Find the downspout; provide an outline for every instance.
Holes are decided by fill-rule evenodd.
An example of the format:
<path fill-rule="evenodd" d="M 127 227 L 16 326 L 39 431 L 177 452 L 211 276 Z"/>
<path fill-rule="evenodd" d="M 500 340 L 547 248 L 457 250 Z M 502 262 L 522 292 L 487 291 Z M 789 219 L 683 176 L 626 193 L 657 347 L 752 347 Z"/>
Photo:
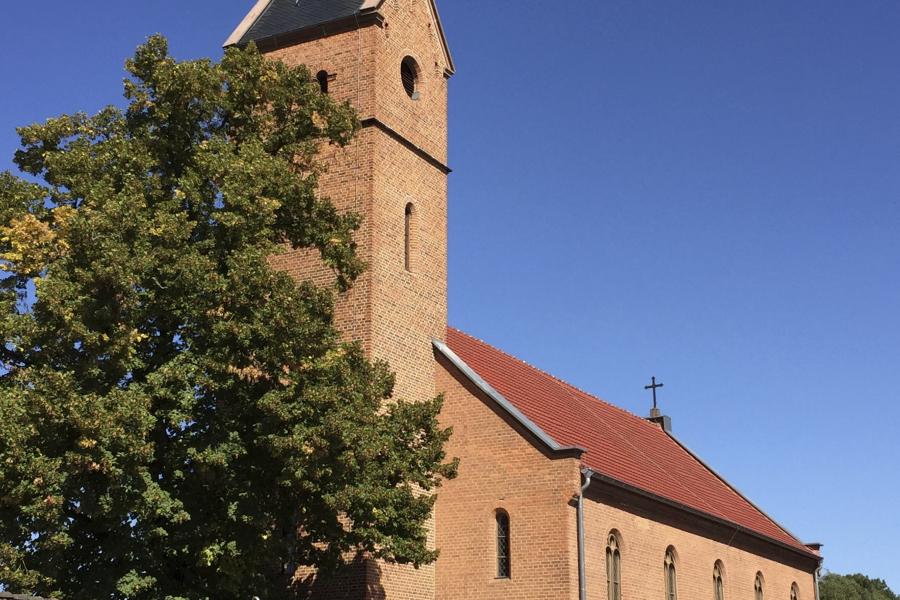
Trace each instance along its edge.
<path fill-rule="evenodd" d="M 810 543 L 805 546 L 819 556 L 818 563 L 813 573 L 814 583 L 814 600 L 820 600 L 820 580 L 824 563 L 824 558 L 821 554 L 821 549 L 824 545 L 820 543 Z"/>
<path fill-rule="evenodd" d="M 584 479 L 577 501 L 577 533 L 579 580 L 579 600 L 586 600 L 586 574 L 584 508 L 584 495 L 590 484 L 594 472 L 589 469 L 582 469 L 582 475 Z"/>
<path fill-rule="evenodd" d="M 820 600 L 820 591 L 819 582 L 821 575 L 822 567 L 821 560 L 820 563 L 813 575 L 814 577 L 814 582 L 815 600 Z"/>

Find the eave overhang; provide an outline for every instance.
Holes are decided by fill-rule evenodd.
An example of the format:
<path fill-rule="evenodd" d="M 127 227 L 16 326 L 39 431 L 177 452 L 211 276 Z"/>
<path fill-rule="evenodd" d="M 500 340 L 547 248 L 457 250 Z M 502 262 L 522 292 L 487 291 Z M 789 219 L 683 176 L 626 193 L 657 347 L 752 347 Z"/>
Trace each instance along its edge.
<path fill-rule="evenodd" d="M 605 484 L 669 507 L 698 518 L 703 519 L 712 523 L 732 529 L 737 533 L 742 533 L 763 542 L 773 545 L 807 559 L 821 561 L 821 556 L 808 549 L 804 550 L 735 523 L 731 521 L 694 508 L 611 477 L 592 469 L 583 468 L 581 472 L 591 471 L 588 490 L 600 484 Z"/>
<path fill-rule="evenodd" d="M 723 483 L 730 488 L 746 502 L 779 528 L 805 547 L 803 551 L 792 546 L 745 528 L 742 529 L 756 535 L 761 539 L 778 543 L 783 546 L 794 550 L 802 554 L 812 556 L 820 556 L 811 550 L 806 543 L 800 542 L 800 538 L 787 528 L 771 516 L 736 487 L 727 480 L 670 432 L 665 433 L 686 452 Z"/>

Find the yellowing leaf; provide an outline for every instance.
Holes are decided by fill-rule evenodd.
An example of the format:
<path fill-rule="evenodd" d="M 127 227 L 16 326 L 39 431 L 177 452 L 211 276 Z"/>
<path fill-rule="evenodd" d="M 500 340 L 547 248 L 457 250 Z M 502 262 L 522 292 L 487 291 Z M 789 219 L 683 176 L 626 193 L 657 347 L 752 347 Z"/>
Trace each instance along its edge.
<path fill-rule="evenodd" d="M 43 270 L 56 254 L 56 235 L 49 225 L 39 220 L 33 215 L 29 213 L 24 216 L 13 220 L 10 225 L 0 230 L 3 241 L 10 244 L 10 248 L 7 252 L 0 254 L 0 259 L 7 262 L 9 267 L 3 270 L 14 270 L 22 274 L 34 274 Z"/>

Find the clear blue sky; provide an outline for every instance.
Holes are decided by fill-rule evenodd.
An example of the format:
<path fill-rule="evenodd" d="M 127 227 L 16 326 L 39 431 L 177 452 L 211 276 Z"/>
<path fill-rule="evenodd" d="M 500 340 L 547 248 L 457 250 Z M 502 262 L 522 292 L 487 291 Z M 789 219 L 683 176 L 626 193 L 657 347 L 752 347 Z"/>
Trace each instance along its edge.
<path fill-rule="evenodd" d="M 443 0 L 440 6 L 459 70 L 451 85 L 450 307 L 452 323 L 617 404 L 643 414 L 650 406 L 642 386 L 655 374 L 666 383 L 661 398 L 680 438 L 805 541 L 824 541 L 828 569 L 882 576 L 900 592 L 900 442 L 900 3 L 890 0 L 758 0 L 753 2 L 628 0 L 572 0 L 567 2 Z M 149 33 L 164 32 L 178 57 L 220 56 L 220 44 L 253 2 L 249 0 L 150 0 L 141 2 L 48 0 L 3 3 L 6 43 L 0 58 L 0 169 L 9 167 L 18 141 L 12 128 L 64 112 L 91 111 L 121 98 L 122 62 Z"/>

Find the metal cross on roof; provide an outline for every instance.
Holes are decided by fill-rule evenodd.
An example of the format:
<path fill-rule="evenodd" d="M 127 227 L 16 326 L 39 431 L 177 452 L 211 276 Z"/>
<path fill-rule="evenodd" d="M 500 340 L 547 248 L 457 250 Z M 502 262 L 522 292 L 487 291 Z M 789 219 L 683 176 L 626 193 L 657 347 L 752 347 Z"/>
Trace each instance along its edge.
<path fill-rule="evenodd" d="M 652 390 L 653 398 L 653 407 L 655 411 L 657 408 L 657 389 L 664 387 L 664 384 L 660 383 L 657 383 L 655 375 L 652 379 L 652 384 L 645 386 L 644 390 Z"/>

